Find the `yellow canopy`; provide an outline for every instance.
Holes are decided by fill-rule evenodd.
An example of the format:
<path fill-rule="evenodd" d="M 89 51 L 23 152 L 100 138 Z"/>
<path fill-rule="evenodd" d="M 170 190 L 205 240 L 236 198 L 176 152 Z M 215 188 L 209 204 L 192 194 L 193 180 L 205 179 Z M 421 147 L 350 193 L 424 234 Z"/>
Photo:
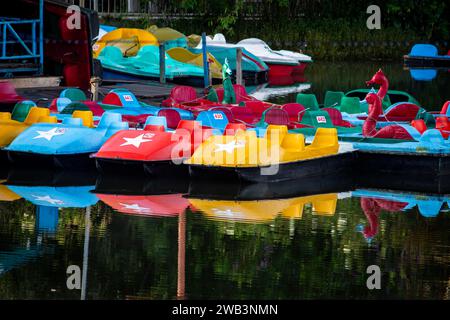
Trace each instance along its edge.
<path fill-rule="evenodd" d="M 141 47 L 148 45 L 158 45 L 158 39 L 154 35 L 147 31 L 142 29 L 128 28 L 120 28 L 110 32 L 106 34 L 94 44 L 93 49 L 93 53 L 94 57 L 98 57 L 99 54 L 104 47 L 109 46 L 114 46 L 119 48 L 122 52 L 124 56 L 135 56 Z"/>
<path fill-rule="evenodd" d="M 178 31 L 168 27 L 159 28 L 155 25 L 151 25 L 147 30 L 153 34 L 158 40 L 159 41 L 166 41 L 175 40 L 181 38 L 186 38 L 186 36 L 182 33 Z"/>
<path fill-rule="evenodd" d="M 202 54 L 195 54 L 184 48 L 178 47 L 167 50 L 167 54 L 172 58 L 178 61 L 198 66 L 203 68 L 203 58 Z M 209 67 L 213 78 L 222 79 L 222 66 L 220 63 L 212 54 L 208 53 Z"/>

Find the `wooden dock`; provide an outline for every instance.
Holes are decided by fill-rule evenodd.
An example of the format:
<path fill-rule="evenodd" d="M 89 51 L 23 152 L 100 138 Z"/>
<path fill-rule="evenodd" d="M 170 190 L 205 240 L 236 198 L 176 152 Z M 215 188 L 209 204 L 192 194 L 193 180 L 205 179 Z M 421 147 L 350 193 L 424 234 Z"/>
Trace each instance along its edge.
<path fill-rule="evenodd" d="M 137 82 L 124 82 L 115 84 L 109 83 L 103 83 L 99 89 L 99 100 L 102 100 L 107 93 L 113 89 L 122 88 L 127 89 L 134 93 L 139 100 L 148 103 L 160 103 L 161 101 L 169 96 L 172 89 L 175 85 L 173 84 L 162 84 L 155 82 L 135 83 Z M 24 88 L 18 88 L 17 93 L 27 99 L 34 101 L 41 106 L 47 106 L 49 102 L 58 97 L 61 91 L 67 88 L 62 86 L 54 87 Z M 86 92 L 87 97 L 90 98 L 90 92 Z M 202 91 L 202 89 L 198 89 L 199 95 Z"/>

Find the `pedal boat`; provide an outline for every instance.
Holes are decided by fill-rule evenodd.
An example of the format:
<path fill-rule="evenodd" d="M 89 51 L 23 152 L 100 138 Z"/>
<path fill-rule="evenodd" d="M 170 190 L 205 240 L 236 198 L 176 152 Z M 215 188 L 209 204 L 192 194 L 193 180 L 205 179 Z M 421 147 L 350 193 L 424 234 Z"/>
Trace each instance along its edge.
<path fill-rule="evenodd" d="M 94 127 L 92 111 L 75 111 L 72 118 L 64 119 L 62 123 L 39 123 L 30 127 L 19 135 L 5 150 L 7 151 L 9 160 L 15 165 L 20 165 L 29 166 L 30 164 L 39 165 L 45 167 L 88 167 L 94 164 L 94 160 L 90 158 L 90 154 L 96 152 L 102 146 L 105 141 L 117 131 L 128 128 L 128 123 L 122 122 L 120 114 L 110 113 L 103 114 L 97 127 Z"/>
<path fill-rule="evenodd" d="M 305 137 L 301 134 L 289 133 L 286 126 L 269 125 L 264 137 L 258 138 L 255 131 L 245 131 L 237 130 L 236 135 L 211 136 L 196 150 L 191 158 L 185 162 L 189 167 L 189 171 L 192 178 L 198 178 L 232 180 L 248 182 L 260 182 L 281 181 L 316 176 L 343 169 L 352 164 L 354 158 L 353 153 L 347 150 L 340 151 L 336 129 L 318 128 L 313 141 L 310 145 L 305 145 Z"/>
<path fill-rule="evenodd" d="M 175 128 L 171 129 L 168 125 L 167 119 L 163 117 L 149 117 L 147 124 L 143 130 L 123 130 L 118 132 L 107 141 L 94 156 L 98 167 L 101 172 L 115 172 L 119 170 L 125 170 L 126 172 L 145 173 L 151 176 L 184 176 L 188 176 L 188 169 L 182 162 L 190 157 L 198 146 L 211 135 L 220 134 L 225 131 L 230 131 L 233 126 L 228 124 L 226 117 L 223 113 L 207 111 L 197 117 L 198 121 L 190 120 L 180 120 Z M 214 114 L 220 114 L 221 120 L 214 119 Z M 236 125 L 241 129 L 246 129 L 241 125 Z M 213 116 L 209 118 L 210 112 Z M 218 123 L 222 124 L 221 129 Z"/>
<path fill-rule="evenodd" d="M 16 104 L 12 113 L 6 112 L 0 112 L 0 148 L 6 147 L 20 134 L 35 123 L 41 123 L 45 122 L 52 123 L 56 123 L 56 118 L 50 116 L 50 109 L 37 107 L 32 101 L 23 101 Z"/>

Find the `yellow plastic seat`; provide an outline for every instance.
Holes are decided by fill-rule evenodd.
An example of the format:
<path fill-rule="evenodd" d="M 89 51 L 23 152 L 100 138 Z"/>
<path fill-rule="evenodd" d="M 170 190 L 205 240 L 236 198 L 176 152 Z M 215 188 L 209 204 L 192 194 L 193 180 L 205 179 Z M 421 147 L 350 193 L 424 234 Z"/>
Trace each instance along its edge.
<path fill-rule="evenodd" d="M 39 122 L 39 118 L 43 117 L 50 116 L 50 110 L 46 108 L 34 107 L 32 107 L 29 112 L 23 123 L 27 125 L 31 125 L 35 123 Z"/>
<path fill-rule="evenodd" d="M 82 124 L 87 127 L 91 128 L 95 127 L 94 126 L 93 114 L 92 111 L 83 111 L 77 110 L 73 112 L 72 117 L 74 118 L 78 118 L 82 119 Z"/>
<path fill-rule="evenodd" d="M 11 120 L 11 113 L 7 112 L 0 112 L 0 120 Z"/>
<path fill-rule="evenodd" d="M 40 118 L 39 116 L 37 123 L 58 123 L 57 118 L 56 116 L 41 116 Z"/>

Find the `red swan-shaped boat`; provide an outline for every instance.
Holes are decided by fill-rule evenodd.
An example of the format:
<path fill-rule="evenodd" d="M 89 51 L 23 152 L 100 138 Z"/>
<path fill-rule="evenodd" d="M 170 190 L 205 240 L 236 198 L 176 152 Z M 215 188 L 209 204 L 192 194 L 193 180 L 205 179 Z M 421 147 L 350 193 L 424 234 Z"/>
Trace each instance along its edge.
<path fill-rule="evenodd" d="M 371 80 L 367 81 L 367 85 L 380 84 L 380 88 L 377 93 L 368 93 L 365 99 L 369 105 L 368 116 L 363 125 L 363 135 L 367 137 L 386 138 L 395 139 L 414 140 L 408 131 L 403 127 L 399 125 L 392 125 L 384 127 L 378 131 L 376 128 L 378 117 L 383 114 L 382 103 L 383 98 L 386 96 L 388 89 L 389 83 L 381 68 L 372 78 Z"/>

